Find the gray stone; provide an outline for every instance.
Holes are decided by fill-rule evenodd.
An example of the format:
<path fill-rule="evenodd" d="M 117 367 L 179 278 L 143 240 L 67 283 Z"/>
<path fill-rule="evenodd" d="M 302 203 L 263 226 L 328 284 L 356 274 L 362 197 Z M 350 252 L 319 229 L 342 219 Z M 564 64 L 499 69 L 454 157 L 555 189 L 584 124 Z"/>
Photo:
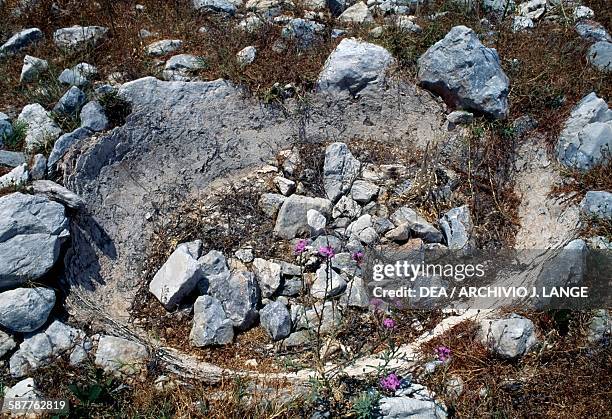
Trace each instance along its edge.
<path fill-rule="evenodd" d="M 612 193 L 605 191 L 588 191 L 580 204 L 581 213 L 587 217 L 592 218 L 596 218 L 606 220 L 612 220 Z"/>
<path fill-rule="evenodd" d="M 397 227 L 403 224 L 407 224 L 410 229 L 415 233 L 415 236 L 420 238 L 429 243 L 443 243 L 444 238 L 441 232 L 434 227 L 422 217 L 409 207 L 402 207 L 391 215 L 391 220 Z"/>
<path fill-rule="evenodd" d="M 41 196 L 33 196 L 17 192 L 0 198 L 0 289 L 18 285 L 30 280 L 35 281 L 47 273 L 53 266 L 58 259 L 61 245 L 68 234 L 68 221 L 65 216 L 64 207 Z"/>
<path fill-rule="evenodd" d="M 86 102 L 87 98 L 84 92 L 77 87 L 73 86 L 61 97 L 56 105 L 53 109 L 54 112 L 63 114 L 68 115 L 76 115 L 81 109 Z"/>
<path fill-rule="evenodd" d="M 547 5 L 546 0 L 530 0 L 525 2 L 518 5 L 518 12 L 521 16 L 536 20 L 540 19 L 546 12 L 546 7 Z"/>
<path fill-rule="evenodd" d="M 474 31 L 464 26 L 456 26 L 441 40 L 428 49 L 418 60 L 418 77 L 422 86 L 441 96 L 450 106 L 478 112 L 494 118 L 501 119 L 506 118 L 508 114 L 508 103 L 509 81 L 503 70 L 496 50 L 482 45 Z"/>
<path fill-rule="evenodd" d="M 588 7 L 580 5 L 574 8 L 574 10 L 573 15 L 575 20 L 585 19 L 589 19 L 594 17 L 594 11 Z"/>
<path fill-rule="evenodd" d="M 248 0 L 245 6 L 247 10 L 254 11 L 257 15 L 265 17 L 270 17 L 279 16 L 282 12 L 283 8 L 293 8 L 293 4 L 291 1 L 283 0 Z"/>
<path fill-rule="evenodd" d="M 405 396 L 400 397 L 384 397 L 380 399 L 379 404 L 381 415 L 381 419 L 403 419 L 407 418 L 424 419 L 439 419 L 446 418 L 447 414 L 443 407 L 432 400 L 421 400 Z"/>
<path fill-rule="evenodd" d="M 15 341 L 11 336 L 6 333 L 2 331 L 0 331 L 0 358 L 4 357 L 7 353 L 11 352 L 17 345 Z"/>
<path fill-rule="evenodd" d="M 69 69 L 64 69 L 58 78 L 59 81 L 65 84 L 78 87 L 84 87 L 88 85 L 92 79 L 96 77 L 98 73 L 98 71 L 96 67 L 87 63 L 80 63 Z"/>
<path fill-rule="evenodd" d="M 236 5 L 228 0 L 193 0 L 193 6 L 196 10 L 201 11 L 207 11 L 220 12 L 225 13 L 229 15 L 234 15 L 236 11 Z"/>
<path fill-rule="evenodd" d="M 532 19 L 528 17 L 522 16 L 514 16 L 513 19 L 512 28 L 513 32 L 521 32 L 530 29 L 534 28 L 535 25 Z"/>
<path fill-rule="evenodd" d="M 255 60 L 257 53 L 257 49 L 253 46 L 247 46 L 238 52 L 236 55 L 237 60 L 240 65 L 245 66 L 252 64 Z"/>
<path fill-rule="evenodd" d="M 331 247 L 337 253 L 342 247 L 342 241 L 337 237 L 330 235 L 323 235 L 316 238 L 311 244 L 311 248 L 316 252 L 322 247 Z"/>
<path fill-rule="evenodd" d="M 2 113 L 0 113 L 0 147 L 2 147 L 3 143 L 3 141 L 7 138 L 11 137 L 13 134 L 13 129 L 12 125 L 10 121 L 6 115 Z M 0 165 L 2 164 L 0 160 Z M 2 152 L 1 149 L 0 152 Z"/>
<path fill-rule="evenodd" d="M 198 287 L 201 293 L 204 294 L 208 293 L 210 284 L 211 282 L 215 283 L 220 282 L 227 281 L 231 275 L 225 256 L 220 252 L 216 250 L 212 250 L 197 260 L 200 265 L 202 274 L 202 280 L 198 283 Z"/>
<path fill-rule="evenodd" d="M 321 72 L 317 84 L 319 91 L 331 93 L 347 92 L 354 96 L 358 95 L 364 88 L 380 86 L 384 83 L 387 70 L 394 61 L 392 55 L 385 49 L 379 46 L 352 38 L 344 38 L 327 59 Z"/>
<path fill-rule="evenodd" d="M 37 400 L 41 399 L 41 395 L 36 386 L 33 378 L 27 378 L 18 382 L 14 386 L 7 389 L 3 396 L 6 399 L 16 399 Z M 26 408 L 26 410 L 31 410 L 34 412 L 30 413 L 35 415 L 33 408 Z"/>
<path fill-rule="evenodd" d="M 12 168 L 22 165 L 26 163 L 25 156 L 23 153 L 4 150 L 0 150 L 0 166 Z"/>
<path fill-rule="evenodd" d="M 205 60 L 201 57 L 196 56 L 189 54 L 179 54 L 173 56 L 166 61 L 164 68 L 167 70 L 179 70 L 183 69 L 188 70 L 197 70 L 205 67 Z"/>
<path fill-rule="evenodd" d="M 40 74 L 48 69 L 48 62 L 45 60 L 37 58 L 32 56 L 26 55 L 24 58 L 20 78 L 20 83 L 27 83 L 35 81 L 39 78 Z"/>
<path fill-rule="evenodd" d="M 32 332 L 43 326 L 55 304 L 56 299 L 55 292 L 51 289 L 38 287 L 40 288 L 20 288 L 0 293 L 0 324 L 12 331 L 21 333 L 28 332 Z"/>
<path fill-rule="evenodd" d="M 56 201 L 69 208 L 77 210 L 85 208 L 86 204 L 82 198 L 61 185 L 49 180 L 37 180 L 31 183 L 31 192 L 38 195 L 43 195 L 53 201 Z"/>
<path fill-rule="evenodd" d="M 282 343 L 283 347 L 288 348 L 292 348 L 303 347 L 308 344 L 312 342 L 313 337 L 311 332 L 307 330 L 301 330 L 292 333 L 285 339 L 284 339 Z"/>
<path fill-rule="evenodd" d="M 370 301 L 369 294 L 365 286 L 363 279 L 358 277 L 356 277 L 347 284 L 346 292 L 340 297 L 340 302 L 349 306 L 350 307 L 365 308 L 369 308 Z"/>
<path fill-rule="evenodd" d="M 281 284 L 281 268 L 280 264 L 260 258 L 255 258 L 253 265 L 253 271 L 257 279 L 261 292 L 262 296 L 268 298 L 275 294 Z"/>
<path fill-rule="evenodd" d="M 291 40 L 295 40 L 301 48 L 306 48 L 312 45 L 312 44 L 317 38 L 319 34 L 323 32 L 325 26 L 314 21 L 300 18 L 293 18 L 281 29 L 281 36 L 286 39 Z"/>
<path fill-rule="evenodd" d="M 590 47 L 587 54 L 587 58 L 590 64 L 599 70 L 608 73 L 612 72 L 612 42 L 599 41 L 601 42 L 597 42 Z"/>
<path fill-rule="evenodd" d="M 418 34 L 422 32 L 422 28 L 414 21 L 414 17 L 410 16 L 400 15 L 395 20 L 395 24 L 401 31 Z"/>
<path fill-rule="evenodd" d="M 55 170 L 57 162 L 61 159 L 72 146 L 89 137 L 93 134 L 90 130 L 85 128 L 77 128 L 75 131 L 61 135 L 55 142 L 52 150 L 47 161 L 48 170 L 52 171 Z"/>
<path fill-rule="evenodd" d="M 449 114 L 446 118 L 449 123 L 449 129 L 453 129 L 457 125 L 467 125 L 473 123 L 473 114 L 469 112 L 465 111 L 454 111 Z"/>
<path fill-rule="evenodd" d="M 241 331 L 246 330 L 254 324 L 258 317 L 257 307 L 259 300 L 259 292 L 255 278 L 253 274 L 249 272 L 232 272 L 229 279 L 213 278 L 209 281 L 208 294 L 218 299 L 222 304 L 226 314 L 236 328 Z"/>
<path fill-rule="evenodd" d="M 612 42 L 612 38 L 606 30 L 605 27 L 597 22 L 590 20 L 582 20 L 576 24 L 575 28 L 578 34 L 584 39 L 591 42 L 598 42 L 602 41 L 607 42 Z"/>
<path fill-rule="evenodd" d="M 370 214 L 364 214 L 355 221 L 348 226 L 346 230 L 346 235 L 350 238 L 357 239 L 363 243 L 370 244 L 374 242 L 378 237 L 376 230 L 372 226 L 372 218 Z"/>
<path fill-rule="evenodd" d="M 309 230 L 307 219 L 307 213 L 309 209 L 314 209 L 326 216 L 330 214 L 331 210 L 331 201 L 321 198 L 314 198 L 298 195 L 292 195 L 285 199 L 279 211 L 274 229 L 274 233 L 279 237 L 287 239 L 291 239 L 303 234 L 307 234 Z"/>
<path fill-rule="evenodd" d="M 483 4 L 484 8 L 493 12 L 497 14 L 501 14 L 505 12 L 510 13 L 513 11 L 515 4 L 514 0 L 483 0 Z"/>
<path fill-rule="evenodd" d="M 372 219 L 372 225 L 374 229 L 379 235 L 383 235 L 387 232 L 394 228 L 395 228 L 394 224 L 387 218 L 377 216 L 373 216 Z"/>
<path fill-rule="evenodd" d="M 340 197 L 349 191 L 360 170 L 361 164 L 352 154 L 345 143 L 337 142 L 331 144 L 326 148 L 323 175 L 323 182 L 325 191 L 327 196 L 332 202 L 336 202 Z"/>
<path fill-rule="evenodd" d="M 323 233 L 325 229 L 327 221 L 325 216 L 318 211 L 313 209 L 307 210 L 307 222 L 310 228 L 310 233 L 311 237 L 315 237 Z"/>
<path fill-rule="evenodd" d="M 91 130 L 89 131 L 97 132 L 106 130 L 109 126 L 109 122 L 106 116 L 104 109 L 99 102 L 95 101 L 90 101 L 82 108 L 80 113 L 81 127 L 84 128 Z"/>
<path fill-rule="evenodd" d="M 346 290 L 347 284 L 346 278 L 325 265 L 322 265 L 316 272 L 316 278 L 310 289 L 310 294 L 317 299 L 322 299 L 334 297 L 341 294 Z"/>
<path fill-rule="evenodd" d="M 0 189 L 10 188 L 13 189 L 17 189 L 27 184 L 29 178 L 29 174 L 27 164 L 21 164 L 23 165 L 18 166 L 13 169 L 8 173 L 0 177 Z"/>
<path fill-rule="evenodd" d="M 183 42 L 180 40 L 171 40 L 167 39 L 165 40 L 161 40 L 148 45 L 146 49 L 147 54 L 151 56 L 162 56 L 168 54 L 177 50 L 182 47 Z"/>
<path fill-rule="evenodd" d="M 98 44 L 107 37 L 108 28 L 99 26 L 86 26 L 86 27 L 75 25 L 75 26 L 59 29 L 54 32 L 53 37 L 54 43 L 60 48 L 70 50 L 82 50 Z"/>
<path fill-rule="evenodd" d="M 275 184 L 282 195 L 287 196 L 291 195 L 295 190 L 296 186 L 295 182 L 289 179 L 285 178 L 281 176 L 276 176 L 273 180 L 274 184 Z"/>
<path fill-rule="evenodd" d="M 249 263 L 253 262 L 254 258 L 253 248 L 242 248 L 237 250 L 234 254 L 237 259 L 244 263 Z"/>
<path fill-rule="evenodd" d="M 342 13 L 338 18 L 339 21 L 347 23 L 360 24 L 370 23 L 374 21 L 371 13 L 366 4 L 360 1 L 351 6 L 342 12 Z"/>
<path fill-rule="evenodd" d="M 290 314 L 285 305 L 279 302 L 272 302 L 264 307 L 260 312 L 260 320 L 263 327 L 274 341 L 286 338 L 290 334 L 292 323 Z"/>
<path fill-rule="evenodd" d="M 224 345 L 232 342 L 234 335 L 232 322 L 227 316 L 220 302 L 215 298 L 206 295 L 198 297 L 194 304 L 194 312 L 193 325 L 190 334 L 190 341 L 192 345 L 200 347 L 214 345 Z"/>
<path fill-rule="evenodd" d="M 134 374 L 144 369 L 146 361 L 149 355 L 146 347 L 140 343 L 113 336 L 105 335 L 100 337 L 94 360 L 95 365 L 103 369 L 108 372 L 119 372 L 127 374 Z"/>
<path fill-rule="evenodd" d="M 25 139 L 26 149 L 30 152 L 39 147 L 41 147 L 48 143 L 52 143 L 60 136 L 62 132 L 60 128 L 53 120 L 40 104 L 30 104 L 25 106 L 18 117 L 18 121 L 25 123 L 28 126 Z"/>
<path fill-rule="evenodd" d="M 440 225 L 446 239 L 447 247 L 450 249 L 455 249 L 457 250 L 469 247 L 470 237 L 473 227 L 472 221 L 469 208 L 466 204 L 462 206 L 454 208 L 448 211 L 439 221 Z"/>
<path fill-rule="evenodd" d="M 480 321 L 480 328 L 478 334 L 478 338 L 483 344 L 488 346 L 493 353 L 503 359 L 513 359 L 524 355 L 530 351 L 537 343 L 534 326 L 531 320 L 513 313 L 510 317 L 502 319 L 484 319 Z"/>
<path fill-rule="evenodd" d="M 19 348 L 11 357 L 9 362 L 11 375 L 16 378 L 22 377 L 32 372 L 41 367 L 48 365 L 51 360 L 58 356 L 71 351 L 86 338 L 84 332 L 67 325 L 55 319 L 45 330 L 32 334 L 26 334 L 24 339 Z"/>
<path fill-rule="evenodd" d="M 308 309 L 300 305 L 292 305 L 291 310 L 291 317 L 296 331 L 308 329 L 312 331 L 320 330 L 321 334 L 327 334 L 333 331 L 341 322 L 342 316 L 338 306 L 335 302 L 329 301 L 316 303 L 315 306 Z"/>
<path fill-rule="evenodd" d="M 361 180 L 356 180 L 353 184 L 351 190 L 351 195 L 352 199 L 361 204 L 366 204 L 374 199 L 378 194 L 380 188 L 376 185 L 367 181 Z"/>
<path fill-rule="evenodd" d="M 612 322 L 608 309 L 599 309 L 594 312 L 593 318 L 592 316 L 587 332 L 587 341 L 592 344 L 606 344 L 612 335 Z"/>
<path fill-rule="evenodd" d="M 557 158 L 563 165 L 580 170 L 588 170 L 605 162 L 606 154 L 612 151 L 612 110 L 608 109 L 607 103 L 593 92 L 586 96 L 575 106 L 566 122 L 557 142 L 556 149 Z"/>
<path fill-rule="evenodd" d="M 271 218 L 275 218 L 278 212 L 285 200 L 285 196 L 279 194 L 271 193 L 264 193 L 260 198 L 259 203 L 258 201 L 259 206 L 264 213 Z"/>
<path fill-rule="evenodd" d="M 182 301 L 182 300 L 194 290 L 202 279 L 203 275 L 200 264 L 197 259 L 200 257 L 202 243 L 198 240 L 192 242 L 180 244 L 164 264 L 155 275 L 149 286 L 149 290 L 162 304 L 168 310 L 174 310 Z"/>
<path fill-rule="evenodd" d="M 30 175 L 31 179 L 36 180 L 40 180 L 45 178 L 46 176 L 47 165 L 47 161 L 46 157 L 42 154 L 36 154 L 33 159 L 32 164 L 30 170 Z"/>
<path fill-rule="evenodd" d="M 349 219 L 353 219 L 359 216 L 361 212 L 361 208 L 358 203 L 354 200 L 347 196 L 342 196 L 338 201 L 334 207 L 332 211 L 332 217 L 335 218 L 345 217 Z"/>
<path fill-rule="evenodd" d="M 298 296 L 303 289 L 304 288 L 302 280 L 299 278 L 289 278 L 285 280 L 283 286 L 281 287 L 280 294 L 281 296 L 292 297 Z"/>
<path fill-rule="evenodd" d="M 12 55 L 29 46 L 35 42 L 41 40 L 44 36 L 42 31 L 37 28 L 29 28 L 16 33 L 3 44 L 0 48 L 0 57 L 7 55 Z"/>

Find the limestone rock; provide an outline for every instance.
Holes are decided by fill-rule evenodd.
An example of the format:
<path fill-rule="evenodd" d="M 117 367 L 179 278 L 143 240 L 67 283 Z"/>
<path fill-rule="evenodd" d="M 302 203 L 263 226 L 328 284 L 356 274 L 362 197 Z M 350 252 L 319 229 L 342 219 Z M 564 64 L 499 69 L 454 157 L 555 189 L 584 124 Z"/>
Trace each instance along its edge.
<path fill-rule="evenodd" d="M 264 307 L 260 312 L 260 316 L 261 324 L 274 341 L 286 338 L 290 334 L 292 322 L 290 314 L 285 305 L 279 302 L 272 302 Z"/>
<path fill-rule="evenodd" d="M 54 112 L 63 114 L 68 115 L 76 115 L 80 110 L 86 102 L 87 99 L 85 93 L 76 86 L 72 86 L 59 100 L 53 110 Z"/>
<path fill-rule="evenodd" d="M 480 321 L 480 328 L 478 337 L 481 342 L 486 345 L 498 356 L 505 359 L 513 359 L 524 355 L 532 349 L 537 342 L 534 326 L 530 319 L 514 314 L 509 317 L 504 319 L 485 319 Z"/>
<path fill-rule="evenodd" d="M 168 310 L 173 310 L 181 303 L 184 298 L 194 290 L 202 279 L 203 275 L 198 259 L 200 256 L 202 242 L 198 240 L 196 241 L 182 244 L 181 243 L 155 275 L 149 286 L 149 290 L 162 304 Z"/>
<path fill-rule="evenodd" d="M 80 114 L 81 126 L 83 128 L 85 128 L 93 132 L 97 132 L 106 130 L 109 126 L 109 121 L 105 113 L 104 109 L 99 102 L 95 101 L 90 101 L 82 107 Z"/>
<path fill-rule="evenodd" d="M 36 28 L 29 28 L 16 33 L 10 37 L 4 44 L 0 46 L 0 57 L 7 55 L 12 55 L 27 47 L 43 38 L 43 33 L 40 29 Z"/>
<path fill-rule="evenodd" d="M 60 136 L 62 132 L 60 128 L 53 120 L 40 104 L 30 104 L 25 106 L 18 117 L 18 121 L 25 123 L 28 126 L 25 141 L 27 150 L 31 151 L 48 143 L 52 143 Z"/>
<path fill-rule="evenodd" d="M 338 18 L 339 21 L 349 23 L 360 24 L 369 23 L 373 22 L 373 18 L 367 6 L 364 2 L 360 1 L 351 6 L 345 10 Z"/>
<path fill-rule="evenodd" d="M 316 278 L 311 287 L 310 294 L 314 297 L 320 299 L 330 298 L 338 295 L 342 293 L 346 290 L 347 284 L 345 277 L 324 265 L 319 268 L 316 273 Z"/>
<path fill-rule="evenodd" d="M 37 280 L 51 269 L 59 257 L 60 247 L 64 240 L 69 234 L 67 230 L 68 223 L 63 206 L 40 196 L 28 195 L 17 192 L 0 198 L 0 288 L 15 286 L 30 280 Z"/>
<path fill-rule="evenodd" d="M 585 216 L 605 220 L 612 220 L 612 193 L 605 191 L 588 191 L 580 204 L 581 211 Z"/>
<path fill-rule="evenodd" d="M 508 103 L 509 81 L 502 69 L 497 51 L 482 45 L 474 31 L 464 26 L 456 26 L 441 40 L 428 49 L 418 60 L 418 77 L 422 86 L 441 96 L 450 106 L 478 112 L 494 118 L 501 119 L 506 118 L 508 114 Z"/>
<path fill-rule="evenodd" d="M 362 90 L 370 86 L 381 86 L 384 82 L 387 70 L 394 61 L 392 55 L 385 49 L 379 46 L 352 38 L 344 38 L 326 60 L 318 79 L 317 86 L 320 91 L 332 93 L 347 92 L 354 96 L 358 95 Z"/>
<path fill-rule="evenodd" d="M 53 38 L 54 42 L 59 48 L 71 50 L 81 50 L 86 48 L 89 46 L 95 46 L 107 37 L 108 28 L 99 26 L 87 26 L 85 27 L 76 25 L 71 27 L 58 29 L 54 33 Z"/>
<path fill-rule="evenodd" d="M 587 58 L 590 64 L 599 70 L 608 73 L 612 73 L 612 42 L 599 41 L 592 45 L 589 49 L 587 54 Z"/>
<path fill-rule="evenodd" d="M 100 336 L 95 356 L 95 365 L 101 368 L 108 372 L 119 372 L 127 374 L 132 374 L 142 370 L 149 355 L 146 347 L 139 343 L 130 340 L 108 335 Z"/>
<path fill-rule="evenodd" d="M 52 289 L 37 287 L 39 288 L 20 288 L 0 293 L 0 323 L 6 328 L 15 332 L 33 332 L 40 328 L 46 322 L 49 315 L 55 304 L 56 299 L 55 293 Z"/>
<path fill-rule="evenodd" d="M 146 49 L 147 54 L 151 56 L 162 56 L 168 54 L 177 50 L 182 47 L 182 40 L 171 40 L 167 39 L 165 40 L 161 40 L 153 43 L 147 46 Z"/>
<path fill-rule="evenodd" d="M 331 144 L 326 148 L 323 175 L 323 182 L 325 191 L 327 196 L 332 202 L 336 202 L 342 195 L 349 191 L 360 170 L 361 164 L 351 153 L 346 144 L 338 142 Z"/>
<path fill-rule="evenodd" d="M 24 58 L 20 78 L 20 83 L 27 83 L 32 82 L 37 80 L 41 73 L 48 69 L 48 62 L 45 60 L 37 58 L 32 56 L 26 55 Z"/>
<path fill-rule="evenodd" d="M 227 316 L 220 302 L 215 298 L 206 295 L 198 297 L 194 304 L 194 313 L 193 324 L 190 335 L 190 341 L 192 345 L 197 346 L 224 345 L 232 342 L 234 335 L 232 322 Z"/>
<path fill-rule="evenodd" d="M 66 188 L 50 180 L 37 180 L 31 183 L 31 191 L 36 194 L 45 196 L 51 200 L 58 202 L 69 208 L 77 210 L 80 209 L 85 208 L 86 204 L 82 198 Z"/>
<path fill-rule="evenodd" d="M 268 298 L 275 294 L 281 284 L 281 266 L 277 263 L 260 258 L 255 258 L 253 262 L 253 270 L 256 276 L 261 292 L 262 296 Z"/>
<path fill-rule="evenodd" d="M 329 215 L 331 211 L 331 201 L 321 198 L 313 198 L 294 194 L 285 199 L 278 213 L 274 233 L 281 238 L 290 239 L 309 232 L 309 228 L 307 220 L 307 214 L 308 210 L 313 209 L 318 211 L 324 215 Z"/>
<path fill-rule="evenodd" d="M 457 250 L 466 248 L 469 245 L 471 232 L 472 232 L 473 226 L 469 208 L 466 204 L 462 206 L 454 208 L 450 210 L 441 218 L 439 222 L 447 243 L 448 248 Z"/>
<path fill-rule="evenodd" d="M 259 300 L 259 290 L 254 275 L 249 272 L 232 272 L 229 279 L 212 278 L 209 282 L 208 294 L 216 298 L 221 302 L 226 314 L 236 328 L 241 331 L 246 330 L 254 324 L 258 317 L 257 307 Z"/>

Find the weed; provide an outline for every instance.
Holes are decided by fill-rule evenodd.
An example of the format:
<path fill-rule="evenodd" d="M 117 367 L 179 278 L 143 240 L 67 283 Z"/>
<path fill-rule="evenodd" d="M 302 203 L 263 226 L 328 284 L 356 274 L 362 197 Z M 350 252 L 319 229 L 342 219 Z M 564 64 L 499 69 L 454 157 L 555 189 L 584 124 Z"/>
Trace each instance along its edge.
<path fill-rule="evenodd" d="M 103 108 L 108 119 L 111 127 L 119 126 L 124 124 L 127 117 L 131 112 L 131 107 L 130 103 L 121 98 L 116 92 L 111 92 L 101 95 L 98 99 L 98 101 Z"/>
<path fill-rule="evenodd" d="M 28 124 L 24 121 L 16 120 L 13 124 L 12 128 L 13 128 L 12 134 L 3 138 L 3 142 L 5 147 L 9 150 L 14 150 L 18 151 L 22 150 L 27 133 L 28 128 Z"/>
<path fill-rule="evenodd" d="M 353 412 L 357 419 L 370 419 L 376 417 L 377 404 L 379 399 L 378 393 L 368 391 L 360 394 L 353 402 L 352 412 Z"/>

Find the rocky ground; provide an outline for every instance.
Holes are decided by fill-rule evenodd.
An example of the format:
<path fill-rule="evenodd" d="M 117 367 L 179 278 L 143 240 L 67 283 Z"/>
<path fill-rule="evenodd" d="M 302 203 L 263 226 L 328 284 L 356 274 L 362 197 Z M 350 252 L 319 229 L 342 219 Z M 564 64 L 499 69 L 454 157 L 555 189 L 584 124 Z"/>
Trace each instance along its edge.
<path fill-rule="evenodd" d="M 527 309 L 520 300 L 475 307 L 469 299 L 458 307 L 416 308 L 400 300 L 371 298 L 373 253 L 420 261 L 431 252 L 460 253 L 523 251 L 522 262 L 537 267 L 518 275 L 500 267 L 489 285 L 564 285 L 584 283 L 587 253 L 602 251 L 602 278 L 608 278 L 612 231 L 612 36 L 612 10 L 607 0 L 451 1 L 392 0 L 340 1 L 229 0 L 89 2 L 37 0 L 0 0 L 0 209 L 0 378 L 5 398 L 68 398 L 72 417 L 424 417 L 609 417 L 611 409 L 609 298 L 595 310 Z M 449 285 L 436 275 L 424 279 L 434 286 Z"/>

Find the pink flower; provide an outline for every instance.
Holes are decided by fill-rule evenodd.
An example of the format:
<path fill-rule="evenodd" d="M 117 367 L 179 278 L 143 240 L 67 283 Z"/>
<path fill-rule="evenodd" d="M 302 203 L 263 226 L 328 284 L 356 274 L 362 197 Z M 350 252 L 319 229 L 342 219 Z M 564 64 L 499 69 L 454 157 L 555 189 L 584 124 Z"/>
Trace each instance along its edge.
<path fill-rule="evenodd" d="M 450 358 L 451 354 L 451 349 L 445 346 L 439 346 L 439 347 L 434 350 L 434 351 L 437 356 L 439 360 L 444 362 Z"/>
<path fill-rule="evenodd" d="M 303 253 L 305 251 L 308 244 L 308 241 L 304 239 L 300 239 L 296 244 L 294 248 L 294 254 L 299 255 Z"/>
<path fill-rule="evenodd" d="M 387 377 L 382 378 L 380 381 L 380 385 L 383 390 L 390 391 L 394 391 L 398 389 L 400 385 L 400 380 L 398 376 L 394 373 L 390 373 Z"/>
<path fill-rule="evenodd" d="M 374 308 L 376 310 L 381 309 L 379 308 L 383 305 L 384 301 L 378 298 L 372 298 L 370 301 L 370 306 L 371 304 Z"/>
<path fill-rule="evenodd" d="M 393 319 L 389 318 L 385 318 L 383 321 L 383 326 L 388 329 L 392 329 L 395 327 L 395 323 Z"/>
<path fill-rule="evenodd" d="M 319 255 L 329 259 L 333 258 L 335 256 L 335 252 L 333 248 L 330 246 L 323 246 L 319 248 Z"/>
<path fill-rule="evenodd" d="M 358 251 L 352 254 L 352 260 L 354 260 L 358 265 L 362 263 L 364 257 L 364 253 L 360 251 Z"/>

